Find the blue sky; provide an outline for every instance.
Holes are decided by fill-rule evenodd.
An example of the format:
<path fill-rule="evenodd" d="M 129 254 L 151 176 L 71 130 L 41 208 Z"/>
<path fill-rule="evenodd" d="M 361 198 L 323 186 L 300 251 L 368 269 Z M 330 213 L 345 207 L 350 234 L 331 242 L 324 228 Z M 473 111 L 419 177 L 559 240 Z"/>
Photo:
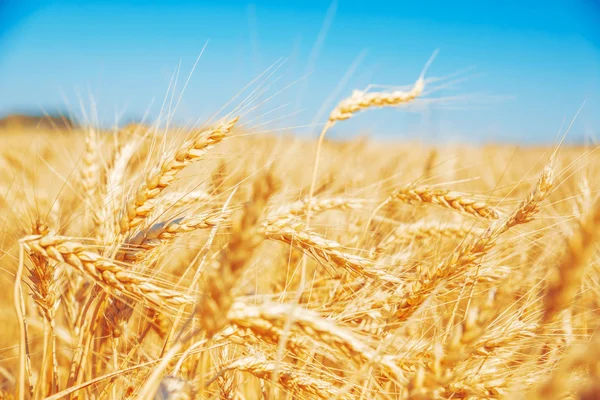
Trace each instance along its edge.
<path fill-rule="evenodd" d="M 385 139 L 421 137 L 427 140 L 509 141 L 523 143 L 553 142 L 586 101 L 573 126 L 569 137 L 597 139 L 600 135 L 600 6 L 597 1 L 420 1 L 318 1 L 286 2 L 261 0 L 204 2 L 112 1 L 0 1 L 0 114 L 29 110 L 50 112 L 68 109 L 81 116 L 80 99 L 87 116 L 94 114 L 104 126 L 147 114 L 150 120 L 157 117 L 173 75 L 180 65 L 175 100 L 203 47 L 207 45 L 173 118 L 182 123 L 209 118 L 251 80 L 281 58 L 285 60 L 268 80 L 270 90 L 260 98 L 268 100 L 247 115 L 249 125 L 307 135 L 314 134 L 327 115 L 319 110 L 328 110 L 341 98 L 371 83 L 394 85 L 411 85 L 434 50 L 441 49 L 426 76 L 441 77 L 460 72 L 458 76 L 445 80 L 455 83 L 433 93 L 415 109 L 371 110 L 337 126 L 334 134 L 342 137 L 366 134 Z"/>

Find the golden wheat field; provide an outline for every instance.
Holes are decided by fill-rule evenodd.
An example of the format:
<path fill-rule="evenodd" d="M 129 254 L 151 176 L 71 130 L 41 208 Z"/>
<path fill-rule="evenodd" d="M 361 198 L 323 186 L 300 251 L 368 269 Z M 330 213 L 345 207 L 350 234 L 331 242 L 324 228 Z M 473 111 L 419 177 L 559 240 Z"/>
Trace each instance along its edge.
<path fill-rule="evenodd" d="M 597 242 L 600 207 L 597 197 L 600 166 L 595 147 L 519 147 L 507 145 L 426 145 L 419 142 L 383 143 L 367 139 L 329 141 L 324 133 L 336 123 L 351 129 L 353 115 L 373 108 L 411 102 L 422 93 L 423 79 L 406 92 L 355 93 L 332 110 L 320 141 L 247 130 L 235 110 L 193 129 L 166 129 L 138 124 L 108 131 L 85 127 L 68 130 L 30 129 L 1 131 L 0 184 L 1 191 L 0 398 L 43 399 L 496 399 L 598 399 L 600 391 L 600 265 Z"/>

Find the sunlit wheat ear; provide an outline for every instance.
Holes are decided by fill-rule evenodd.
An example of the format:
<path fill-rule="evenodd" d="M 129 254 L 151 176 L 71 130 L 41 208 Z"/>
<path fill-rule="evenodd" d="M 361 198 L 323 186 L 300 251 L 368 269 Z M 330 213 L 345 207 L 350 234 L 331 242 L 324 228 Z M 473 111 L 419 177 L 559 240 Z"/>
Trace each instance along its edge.
<path fill-rule="evenodd" d="M 101 244 L 108 245 L 114 238 L 118 231 L 119 216 L 120 206 L 122 202 L 125 181 L 129 164 L 141 144 L 141 138 L 128 139 L 126 143 L 115 150 L 110 168 L 106 173 L 106 181 L 103 188 L 103 192 L 102 207 L 99 208 L 98 213 L 100 220 L 96 235 Z"/>
<path fill-rule="evenodd" d="M 424 77 L 428 68 L 433 61 L 438 51 L 436 50 L 426 64 L 417 80 L 410 91 L 373 92 L 355 90 L 351 96 L 341 101 L 332 111 L 329 116 L 328 124 L 332 125 L 336 122 L 348 119 L 358 112 L 366 109 L 373 108 L 396 106 L 408 103 L 414 100 L 422 94 L 425 87 L 425 81 Z"/>
<path fill-rule="evenodd" d="M 98 189 L 100 185 L 100 149 L 98 141 L 98 135 L 95 128 L 91 127 L 87 129 L 85 138 L 86 144 L 85 150 L 82 159 L 82 164 L 80 173 L 81 187 L 83 191 L 84 203 L 87 212 L 91 214 L 97 222 L 99 217 L 97 214 L 100 203 L 100 194 Z"/>
<path fill-rule="evenodd" d="M 368 229 L 369 229 L 373 220 L 380 210 L 397 202 L 402 202 L 410 204 L 432 204 L 467 215 L 490 220 L 498 220 L 500 213 L 498 210 L 482 200 L 476 199 L 474 195 L 463 193 L 450 191 L 450 190 L 424 186 L 420 187 L 411 185 L 407 185 L 397 189 L 386 199 L 375 208 L 365 226 L 365 231 L 361 239 L 364 239 Z"/>
<path fill-rule="evenodd" d="M 593 204 L 593 196 L 592 191 L 590 187 L 589 181 L 587 177 L 583 177 L 579 183 L 579 189 L 581 193 L 576 200 L 576 212 L 582 217 L 590 208 Z"/>
<path fill-rule="evenodd" d="M 29 268 L 29 277 L 32 283 L 31 290 L 33 299 L 45 321 L 49 329 L 50 335 L 44 347 L 44 353 L 42 365 L 42 376 L 38 383 L 38 390 L 44 395 L 51 394 L 57 392 L 59 383 L 58 374 L 58 362 L 56 358 L 56 316 L 60 303 L 60 286 L 61 282 L 57 266 L 57 262 L 39 254 L 31 254 L 30 257 L 32 264 Z M 38 219 L 32 226 L 32 234 L 42 234 L 47 233 L 49 228 Z M 49 369 L 52 376 L 49 380 L 46 375 Z"/>
<path fill-rule="evenodd" d="M 191 303 L 192 299 L 171 290 L 160 287 L 143 278 L 133 274 L 125 268 L 89 249 L 89 247 L 68 238 L 48 234 L 44 235 L 31 235 L 20 240 L 27 253 L 43 256 L 53 260 L 67 264 L 103 286 L 107 291 L 116 290 L 135 300 L 144 301 L 155 307 L 162 308 L 170 305 L 174 306 Z"/>
<path fill-rule="evenodd" d="M 554 167 L 554 160 L 551 160 L 545 168 L 537 182 L 535 187 L 528 196 L 507 218 L 501 221 L 495 229 L 503 233 L 507 230 L 517 225 L 523 224 L 532 221 L 534 217 L 539 211 L 542 203 L 550 194 L 556 185 Z"/>
<path fill-rule="evenodd" d="M 480 200 L 474 199 L 473 196 L 465 193 L 454 192 L 449 190 L 429 187 L 417 187 L 409 185 L 398 189 L 391 194 L 388 200 L 386 200 L 387 204 L 397 201 L 409 203 L 413 204 L 417 203 L 424 204 L 435 204 L 442 207 L 477 217 L 494 220 L 499 219 L 499 212 L 494 208 L 485 202 Z"/>
<path fill-rule="evenodd" d="M 168 244 L 181 235 L 203 229 L 215 227 L 221 223 L 230 219 L 232 212 L 216 210 L 217 211 L 208 211 L 189 217 L 183 217 L 164 222 L 157 223 L 139 232 L 134 236 L 126 241 L 122 249 L 117 255 L 117 259 L 133 262 L 141 262 L 144 260 L 151 260 L 161 249 L 161 247 Z"/>
<path fill-rule="evenodd" d="M 370 93 L 363 91 L 355 91 L 352 96 L 343 100 L 332 110 L 327 121 L 320 134 L 317 144 L 311 184 L 308 197 L 308 202 L 311 203 L 314 195 L 321 149 L 324 138 L 329 129 L 333 127 L 336 122 L 348 119 L 357 112 L 371 108 L 397 106 L 409 103 L 414 100 L 422 94 L 425 86 L 424 76 L 428 68 L 433 61 L 438 51 L 436 50 L 425 65 L 419 77 L 415 83 L 412 89 L 406 92 L 401 91 Z M 307 214 L 307 226 L 310 226 L 310 219 L 311 215 L 310 210 Z"/>
<path fill-rule="evenodd" d="M 32 289 L 32 296 L 40 311 L 48 323 L 52 323 L 58 307 L 60 303 L 59 282 L 56 262 L 38 254 L 31 254 L 32 265 L 29 269 L 29 277 L 33 284 Z M 48 232 L 48 227 L 37 220 L 33 225 L 32 234 L 44 234 Z"/>
<path fill-rule="evenodd" d="M 416 82 L 411 90 L 406 92 L 402 91 L 382 92 L 367 92 L 359 90 L 355 90 L 351 96 L 341 101 L 334 109 L 329 116 L 328 122 L 331 126 L 336 122 L 349 119 L 355 114 L 366 109 L 396 106 L 408 103 L 414 100 L 422 94 L 425 84 L 422 76 Z"/>
<path fill-rule="evenodd" d="M 295 247 L 311 257 L 320 258 L 330 262 L 335 266 L 343 268 L 355 275 L 360 276 L 365 276 L 379 281 L 387 285 L 393 285 L 398 284 L 402 281 L 393 275 L 378 267 L 369 259 L 343 251 L 343 247 L 338 243 L 332 240 L 329 240 L 311 231 L 297 229 L 290 225 L 285 223 L 267 225 L 265 231 L 267 238 L 279 241 Z"/>
<path fill-rule="evenodd" d="M 235 318 L 240 315 L 236 313 L 230 313 L 232 323 L 236 326 L 250 331 L 257 337 L 258 341 L 272 344 L 277 346 L 283 338 L 286 337 L 286 348 L 297 355 L 308 354 L 314 351 L 311 345 L 310 339 L 298 334 L 286 331 L 280 327 L 266 320 L 259 317 L 253 318 L 244 315 L 242 319 Z M 246 342 L 250 339 L 245 335 L 239 340 Z"/>
<path fill-rule="evenodd" d="M 144 181 L 127 201 L 120 222 L 120 234 L 125 235 L 143 223 L 156 206 L 154 200 L 173 182 L 180 171 L 187 166 L 203 158 L 207 152 L 221 142 L 232 130 L 239 118 L 237 117 L 217 124 L 201 133 L 195 138 L 184 143 L 174 153 L 162 156 L 156 166 L 149 172 Z"/>

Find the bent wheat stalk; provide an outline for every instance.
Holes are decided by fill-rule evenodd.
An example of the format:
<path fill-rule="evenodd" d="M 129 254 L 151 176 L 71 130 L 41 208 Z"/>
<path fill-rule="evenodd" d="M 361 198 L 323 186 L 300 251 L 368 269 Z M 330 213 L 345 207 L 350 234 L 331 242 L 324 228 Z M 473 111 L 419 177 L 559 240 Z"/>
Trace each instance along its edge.
<path fill-rule="evenodd" d="M 338 121 L 346 120 L 359 111 L 379 107 L 396 106 L 408 103 L 414 100 L 422 94 L 425 87 L 425 73 L 437 54 L 437 49 L 425 65 L 412 89 L 406 92 L 400 91 L 389 92 L 369 93 L 365 91 L 354 91 L 352 96 L 341 101 L 332 111 L 318 138 L 312 177 L 308 198 L 308 203 L 311 204 L 314 194 L 322 144 L 326 134 Z M 306 216 L 307 228 L 310 227 L 311 212 L 309 211 Z"/>

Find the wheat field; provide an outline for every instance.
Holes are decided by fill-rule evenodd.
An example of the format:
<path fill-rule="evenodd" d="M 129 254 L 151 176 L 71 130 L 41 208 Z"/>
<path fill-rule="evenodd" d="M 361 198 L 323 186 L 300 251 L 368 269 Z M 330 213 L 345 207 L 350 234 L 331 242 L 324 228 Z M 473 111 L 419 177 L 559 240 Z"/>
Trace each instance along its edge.
<path fill-rule="evenodd" d="M 326 133 L 336 123 L 351 129 L 351 116 L 372 108 L 407 104 L 423 94 L 422 77 L 409 91 L 356 93 L 334 107 L 318 141 L 248 130 L 236 109 L 191 130 L 133 124 L 120 129 L 102 130 L 87 126 L 61 131 L 45 129 L 3 130 L 0 164 L 2 243 L 0 310 L 0 398 L 41 399 L 470 399 L 598 399 L 600 391 L 600 267 L 597 243 L 600 204 L 597 199 L 600 166 L 594 147 L 484 145 L 427 145 L 414 140 L 390 144 L 364 138 L 342 141 L 328 140 Z"/>

